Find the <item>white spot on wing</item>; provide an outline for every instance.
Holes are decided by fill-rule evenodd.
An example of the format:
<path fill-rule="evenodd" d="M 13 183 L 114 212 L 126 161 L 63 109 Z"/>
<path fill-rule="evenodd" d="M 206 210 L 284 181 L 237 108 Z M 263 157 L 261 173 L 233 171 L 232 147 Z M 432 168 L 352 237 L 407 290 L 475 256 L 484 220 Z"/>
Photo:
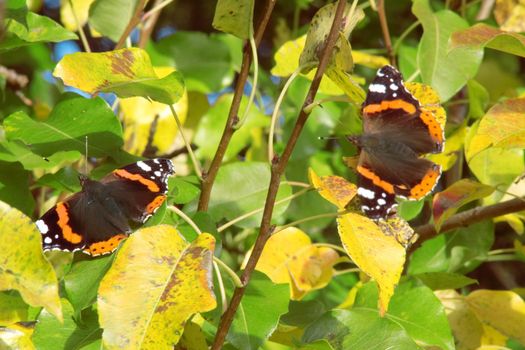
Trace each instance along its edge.
<path fill-rule="evenodd" d="M 140 161 L 136 163 L 138 167 L 145 171 L 151 171 L 151 167 L 144 162 L 142 161 Z"/>
<path fill-rule="evenodd" d="M 49 230 L 49 228 L 45 223 L 43 220 L 37 220 L 36 223 L 37 227 L 42 234 L 46 234 Z"/>
<path fill-rule="evenodd" d="M 391 84 L 390 84 L 389 88 L 395 91 L 398 90 L 399 87 L 395 84 L 393 83 Z"/>
<path fill-rule="evenodd" d="M 379 198 L 377 201 L 378 204 L 381 205 L 381 206 L 386 204 L 386 202 L 383 198 Z"/>
<path fill-rule="evenodd" d="M 161 177 L 162 174 L 161 171 L 155 171 L 154 174 L 155 176 L 160 177 Z"/>
<path fill-rule="evenodd" d="M 386 198 L 386 193 L 384 192 L 380 195 L 384 198 Z"/>
<path fill-rule="evenodd" d="M 357 191 L 357 194 L 365 198 L 370 199 L 374 199 L 375 195 L 373 191 L 367 189 L 362 187 L 359 187 Z"/>
<path fill-rule="evenodd" d="M 52 242 L 52 239 L 49 237 L 45 237 L 44 239 L 44 243 L 49 244 L 53 243 Z"/>
<path fill-rule="evenodd" d="M 155 164 L 159 164 L 160 163 L 158 159 L 154 159 L 153 161 Z"/>
<path fill-rule="evenodd" d="M 369 91 L 372 92 L 381 93 L 385 93 L 386 91 L 386 86 L 381 84 L 370 84 L 369 87 Z"/>

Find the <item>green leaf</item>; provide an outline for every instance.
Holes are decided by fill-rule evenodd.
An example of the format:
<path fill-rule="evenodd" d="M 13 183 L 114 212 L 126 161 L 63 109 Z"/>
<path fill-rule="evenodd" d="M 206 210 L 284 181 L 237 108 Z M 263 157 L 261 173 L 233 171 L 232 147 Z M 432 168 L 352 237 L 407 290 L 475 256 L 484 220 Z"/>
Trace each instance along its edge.
<path fill-rule="evenodd" d="M 198 32 L 187 32 L 180 31 L 170 36 L 159 41 L 156 47 L 161 54 L 165 56 L 184 76 L 187 89 L 207 93 L 218 91 L 232 83 L 233 69 L 233 65 L 229 47 L 220 39 L 221 35 L 214 34 L 210 35 Z"/>
<path fill-rule="evenodd" d="M 245 293 L 227 336 L 227 340 L 237 348 L 243 350 L 257 350 L 276 328 L 279 321 L 279 317 L 288 311 L 289 292 L 287 284 L 274 284 L 263 274 L 255 271 L 246 289 Z"/>
<path fill-rule="evenodd" d="M 79 38 L 73 33 L 67 30 L 51 19 L 46 16 L 41 16 L 29 11 L 26 6 L 15 8 L 8 6 L 5 16 L 5 35 L 0 42 L 0 51 L 27 45 L 38 42 L 60 42 L 66 40 L 75 40 Z"/>
<path fill-rule="evenodd" d="M 216 7 L 213 22 L 212 24 L 215 29 L 234 35 L 242 39 L 248 39 L 253 33 L 253 18 L 254 0 L 218 0 Z"/>
<path fill-rule="evenodd" d="M 380 317 L 376 309 L 371 309 L 359 308 L 350 310 L 332 310 L 322 316 L 305 330 L 302 340 L 307 343 L 311 343 L 318 340 L 327 340 L 334 349 L 339 350 L 344 350 L 348 349 L 357 350 L 383 349 L 396 350 L 415 350 L 419 348 L 402 327 L 389 319 Z"/>
<path fill-rule="evenodd" d="M 495 188 L 491 186 L 485 185 L 469 179 L 461 179 L 443 191 L 436 194 L 433 198 L 433 215 L 435 228 L 439 232 L 442 224 L 462 207 L 468 203 L 481 199 L 490 195 L 494 192 Z"/>
<path fill-rule="evenodd" d="M 230 220 L 251 211 L 263 208 L 267 194 L 267 190 L 270 179 L 270 168 L 268 164 L 255 162 L 235 162 L 220 167 L 211 195 L 211 199 L 209 205 L 209 214 L 217 221 L 223 218 Z M 262 215 L 262 210 L 260 212 L 241 221 L 237 225 L 243 227 L 257 227 L 260 223 Z M 291 195 L 291 187 L 287 184 L 281 185 L 277 197 L 277 201 Z M 284 213 L 290 202 L 286 202 L 275 206 L 273 214 L 274 220 Z"/>
<path fill-rule="evenodd" d="M 422 209 L 424 205 L 425 201 L 423 200 L 419 200 L 415 201 L 411 200 L 404 200 L 400 202 L 398 212 L 399 214 L 403 219 L 408 221 L 413 219 L 418 216 Z"/>
<path fill-rule="evenodd" d="M 173 203 L 178 204 L 185 204 L 190 202 L 196 198 L 200 194 L 199 179 L 195 176 L 188 176 L 184 177 L 174 176 L 169 178 L 169 186 L 168 186 L 170 190 L 169 197 L 173 197 Z"/>
<path fill-rule="evenodd" d="M 174 104 L 179 100 L 184 91 L 184 82 L 181 74 L 175 71 L 161 78 L 156 75 L 147 52 L 138 48 L 130 48 L 101 53 L 75 53 L 64 56 L 54 70 L 53 75 L 62 79 L 65 84 L 93 94 L 100 92 L 112 92 L 122 98 L 139 96 L 167 104 Z"/>
<path fill-rule="evenodd" d="M 25 171 L 20 164 L 0 161 L 0 200 L 5 202 L 20 210 L 27 215 L 31 215 L 33 212 L 35 204 L 34 199 L 29 189 L 30 183 L 30 176 L 29 172 Z"/>
<path fill-rule="evenodd" d="M 81 311 L 89 307 L 96 301 L 98 289 L 100 282 L 110 267 L 116 254 L 105 256 L 92 259 L 90 258 L 73 263 L 70 270 L 64 277 L 64 289 L 68 299 L 74 309 L 75 315 L 77 319 Z"/>
<path fill-rule="evenodd" d="M 32 152 L 30 146 L 24 144 L 24 143 L 17 141 L 9 142 L 5 141 L 0 143 L 0 159 L 9 162 L 20 162 L 26 170 L 41 169 L 48 169 L 59 166 L 62 162 L 71 163 L 81 158 L 81 155 L 78 151 L 70 151 L 58 152 L 50 156 L 45 158 Z"/>
<path fill-rule="evenodd" d="M 475 80 L 468 80 L 467 86 L 468 90 L 469 110 L 469 116 L 473 118 L 480 118 L 484 115 L 489 102 L 490 97 L 488 92 L 484 86 Z"/>
<path fill-rule="evenodd" d="M 79 181 L 79 172 L 71 167 L 64 167 L 57 172 L 53 174 L 46 174 L 37 180 L 37 184 L 40 186 L 44 186 L 52 188 L 61 192 L 69 192 L 73 193 L 82 190 Z"/>
<path fill-rule="evenodd" d="M 100 98 L 87 99 L 74 94 L 68 94 L 65 99 L 57 104 L 46 121 L 42 122 L 35 121 L 23 112 L 13 113 L 4 120 L 4 128 L 8 140 L 20 140 L 31 147 L 33 152 L 45 156 L 49 156 L 57 152 L 68 150 L 75 150 L 84 154 L 86 143 L 86 135 L 88 139 L 88 154 L 94 157 L 111 156 L 123 145 L 121 124 L 108 105 Z"/>
<path fill-rule="evenodd" d="M 424 242 L 413 254 L 407 271 L 411 275 L 429 272 L 454 272 L 464 274 L 473 270 L 485 260 L 494 240 L 494 224 L 489 219 L 451 232 L 444 233 Z"/>
<path fill-rule="evenodd" d="M 414 0 L 411 12 L 421 21 L 424 32 L 419 44 L 418 53 L 418 63 L 423 83 L 430 85 L 437 91 L 442 102 L 447 101 L 475 75 L 481 62 L 483 51 L 465 48 L 457 49 L 449 53 L 447 51 L 448 42 L 453 32 L 467 28 L 469 24 L 458 15 L 448 10 L 444 10 L 433 13 L 428 0 Z"/>
<path fill-rule="evenodd" d="M 179 341 L 186 321 L 194 314 L 211 310 L 216 307 L 216 301 L 212 290 L 211 267 L 215 239 L 210 235 L 203 233 L 191 244 L 186 241 L 175 228 L 166 224 L 141 229 L 130 236 L 121 247 L 111 268 L 100 283 L 98 298 L 99 323 L 104 330 L 103 337 L 104 349 L 120 349 L 124 347 L 132 349 L 171 349 Z"/>
<path fill-rule="evenodd" d="M 103 35 L 108 37 L 115 42 L 119 40 L 129 22 L 132 17 L 138 2 L 137 0 L 95 0 L 91 5 L 89 9 L 89 25 L 99 32 Z"/>
<path fill-rule="evenodd" d="M 28 320 L 28 310 L 29 306 L 25 303 L 22 297 L 18 293 L 10 291 L 12 292 L 0 292 L 0 327 L 9 325 L 17 322 L 24 321 Z M 1 344 L 1 336 L 0 338 L 0 346 Z"/>
<path fill-rule="evenodd" d="M 436 290 L 457 289 L 473 284 L 477 283 L 477 280 L 470 278 L 460 274 L 443 272 L 429 272 L 427 273 L 416 274 L 412 276 L 417 278 L 431 289 Z"/>
<path fill-rule="evenodd" d="M 0 291 L 14 289 L 20 293 L 25 302 L 33 306 L 42 306 L 57 318 L 62 319 L 62 315 L 58 292 L 58 288 L 56 276 L 51 265 L 43 256 L 42 249 L 41 235 L 38 231 L 35 224 L 24 214 L 0 201 L 0 247 L 0 261 L 2 262 L 0 270 Z"/>
<path fill-rule="evenodd" d="M 214 156 L 223 133 L 224 126 L 227 120 L 230 107 L 233 99 L 233 95 L 228 94 L 221 97 L 214 106 L 210 108 L 207 112 L 201 119 L 193 141 L 198 147 L 196 153 L 201 157 L 211 160 Z M 247 118 L 243 126 L 234 133 L 225 154 L 225 160 L 229 160 L 237 156 L 238 153 L 254 141 L 254 129 L 261 129 L 269 125 L 269 119 L 256 107 L 252 105 L 247 116 Z M 242 98 L 239 110 L 244 111 L 247 106 L 247 98 Z"/>
<path fill-rule="evenodd" d="M 434 346 L 441 349 L 447 350 L 451 350 L 455 349 L 454 342 L 443 305 L 430 289 L 419 281 L 411 279 L 403 282 L 396 288 L 394 296 L 391 300 L 389 309 L 385 317 L 403 328 L 414 341 L 426 348 Z M 373 308 L 377 303 L 377 287 L 376 283 L 372 282 L 367 284 L 359 290 L 353 307 L 356 309 L 365 308 Z"/>
<path fill-rule="evenodd" d="M 525 36 L 515 33 L 501 30 L 483 23 L 478 23 L 471 27 L 460 31 L 454 32 L 451 37 L 450 46 L 450 50 L 454 50 L 460 48 L 465 48 L 482 49 L 486 47 L 508 53 L 518 56 L 525 57 Z"/>
<path fill-rule="evenodd" d="M 81 323 L 76 323 L 74 319 L 74 311 L 71 305 L 65 299 L 61 299 L 64 316 L 64 321 L 60 322 L 45 310 L 39 315 L 32 339 L 37 349 L 47 350 L 58 349 L 84 349 L 85 346 L 94 342 L 101 337 L 102 331 L 99 326 L 96 312 L 92 310 L 87 310 L 82 315 L 82 319 Z"/>

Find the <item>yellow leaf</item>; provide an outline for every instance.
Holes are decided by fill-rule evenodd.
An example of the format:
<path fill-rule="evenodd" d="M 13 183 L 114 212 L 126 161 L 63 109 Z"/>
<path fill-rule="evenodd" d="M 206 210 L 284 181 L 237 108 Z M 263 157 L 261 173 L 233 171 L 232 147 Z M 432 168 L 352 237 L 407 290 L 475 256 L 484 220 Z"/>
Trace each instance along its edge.
<path fill-rule="evenodd" d="M 482 344 L 481 348 L 482 350 L 485 346 L 487 350 L 491 348 L 488 346 L 499 346 L 503 347 L 506 345 L 508 337 L 507 337 L 498 331 L 494 328 L 488 325 L 484 324 L 483 327 L 483 335 L 481 339 L 481 344 Z"/>
<path fill-rule="evenodd" d="M 292 299 L 297 300 L 301 298 L 309 291 L 325 287 L 331 279 L 333 274 L 333 267 L 339 255 L 332 249 L 324 247 L 318 247 L 312 244 L 308 235 L 298 228 L 290 227 L 274 234 L 270 237 L 266 244 L 256 267 L 257 270 L 264 273 L 276 284 L 283 283 L 287 283 L 291 284 L 291 295 Z"/>
<path fill-rule="evenodd" d="M 434 292 L 444 306 L 455 341 L 456 341 L 456 350 L 468 350 L 477 349 L 481 344 L 481 339 L 484 333 L 483 326 L 469 307 L 463 296 L 458 293 L 454 290 L 441 290 Z"/>
<path fill-rule="evenodd" d="M 18 291 L 26 303 L 35 306 L 42 306 L 61 321 L 62 315 L 56 275 L 51 265 L 43 255 L 41 236 L 35 224 L 21 212 L 0 201 L 0 248 L 0 263 L 0 291 L 14 289 Z"/>
<path fill-rule="evenodd" d="M 193 322 L 187 322 L 184 328 L 184 332 L 180 340 L 179 345 L 175 346 L 174 350 L 208 350 L 208 347 L 205 336 L 200 326 Z"/>
<path fill-rule="evenodd" d="M 168 105 L 146 99 L 142 97 L 121 98 L 120 105 L 123 115 L 125 147 L 130 153 L 138 155 L 143 155 L 145 151 L 148 155 L 169 153 L 175 149 L 184 146 L 181 144 L 175 144 L 174 141 L 182 139 L 173 136 L 178 134 L 178 128 L 175 120 Z M 174 108 L 182 124 L 185 122 L 188 110 L 188 97 L 186 91 L 181 98 L 174 106 Z M 155 73 L 160 76 L 164 76 L 169 74 L 175 70 L 171 67 L 154 67 Z"/>
<path fill-rule="evenodd" d="M 340 210 L 344 210 L 346 206 L 352 199 L 356 195 L 357 189 L 356 185 L 349 182 L 343 178 L 338 176 L 327 176 L 319 177 L 310 167 L 309 172 L 310 183 L 318 190 L 321 196 L 331 203 L 337 206 Z"/>
<path fill-rule="evenodd" d="M 19 349 L 24 350 L 31 350 L 36 349 L 31 340 L 32 330 L 20 325 L 15 324 L 8 327 L 0 327 L 0 349 L 11 350 L 15 350 Z"/>
<path fill-rule="evenodd" d="M 378 69 L 384 66 L 389 64 L 388 59 L 382 56 L 378 56 L 366 53 L 356 50 L 352 50 L 352 53 L 354 64 L 359 64 L 371 68 Z"/>
<path fill-rule="evenodd" d="M 371 220 L 363 216 L 356 214 L 351 213 L 340 216 L 337 220 L 338 224 L 338 231 L 342 242 L 345 249 L 355 264 L 364 272 L 376 281 L 379 287 L 379 306 L 381 314 L 384 315 L 387 311 L 389 302 L 394 292 L 395 286 L 398 284 L 405 261 L 405 249 L 394 237 L 385 235 L 377 225 Z"/>
<path fill-rule="evenodd" d="M 471 309 L 482 322 L 494 328 L 506 336 L 514 338 L 522 344 L 525 344 L 525 301 L 516 293 L 508 291 L 476 290 L 467 296 L 466 299 Z"/>
<path fill-rule="evenodd" d="M 405 220 L 396 215 L 391 217 L 386 220 L 382 220 L 377 223 L 382 232 L 386 235 L 392 236 L 406 249 L 416 242 L 419 236 Z"/>
<path fill-rule="evenodd" d="M 122 246 L 112 266 L 100 284 L 98 300 L 99 319 L 103 330 L 103 344 L 108 349 L 172 349 L 181 337 L 186 322 L 193 314 L 213 310 L 217 305 L 212 289 L 212 279 L 211 272 L 212 256 L 215 243 L 213 236 L 203 233 L 191 244 L 186 241 L 175 228 L 166 224 L 142 229 L 130 236 Z"/>
<path fill-rule="evenodd" d="M 74 16 L 70 5 L 70 1 L 62 1 L 61 4 L 60 14 L 61 22 L 65 28 L 71 31 L 77 31 L 78 29 L 77 21 Z M 88 19 L 89 9 L 94 0 L 70 0 L 73 5 L 78 22 L 80 26 L 84 26 Z"/>
<path fill-rule="evenodd" d="M 458 155 L 462 149 L 465 141 L 466 131 L 466 127 L 461 127 L 452 134 L 453 135 L 448 136 L 444 145 L 443 152 L 438 154 L 430 154 L 425 157 L 437 164 L 441 165 L 443 172 L 449 170 L 455 163 Z"/>
<path fill-rule="evenodd" d="M 494 16 L 501 29 L 505 31 L 516 32 L 518 33 L 525 32 L 525 2 L 521 0 L 497 0 L 494 11 Z"/>

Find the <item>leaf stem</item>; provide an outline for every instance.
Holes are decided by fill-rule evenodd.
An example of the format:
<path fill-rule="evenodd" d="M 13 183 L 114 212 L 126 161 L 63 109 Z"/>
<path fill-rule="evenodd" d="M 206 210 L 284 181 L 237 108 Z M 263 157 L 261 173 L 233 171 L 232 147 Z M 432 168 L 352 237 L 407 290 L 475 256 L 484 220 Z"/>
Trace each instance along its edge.
<path fill-rule="evenodd" d="M 72 0 L 68 0 L 73 16 L 74 19 L 78 29 L 81 40 L 82 43 L 86 52 L 90 53 L 92 52 L 88 42 L 87 38 L 81 25 L 78 18 L 75 8 L 74 8 Z"/>
<path fill-rule="evenodd" d="M 410 25 L 399 37 L 396 41 L 393 46 L 393 51 L 394 55 L 396 55 L 401 44 L 406 37 L 421 24 L 419 21 L 416 21 Z"/>
<path fill-rule="evenodd" d="M 265 244 L 269 237 L 272 230 L 271 220 L 280 182 L 280 179 L 284 172 L 301 132 L 304 127 L 309 115 L 304 111 L 304 107 L 310 104 L 314 99 L 320 84 L 322 78 L 330 59 L 331 54 L 337 40 L 342 23 L 346 0 L 338 0 L 333 22 L 324 45 L 321 50 L 319 64 L 302 107 L 288 141 L 280 158 L 273 158 L 271 177 L 258 236 L 249 259 L 242 274 L 241 280 L 245 286 L 249 281 L 257 263 L 261 255 Z M 245 287 L 238 287 L 234 291 L 230 304 L 226 312 L 222 315 L 211 350 L 217 350 L 221 349 L 236 312 L 244 295 Z"/>
<path fill-rule="evenodd" d="M 312 245 L 319 247 L 325 247 L 330 248 L 343 253 L 346 256 L 348 256 L 348 254 L 345 249 L 339 246 L 333 244 L 320 242 L 319 243 L 315 243 Z"/>
<path fill-rule="evenodd" d="M 238 122 L 233 128 L 238 129 L 242 127 L 247 119 L 256 94 L 258 81 L 258 73 L 259 75 L 258 66 L 258 57 L 256 44 L 253 36 L 251 36 L 249 40 L 252 55 L 253 59 L 254 74 L 252 86 L 248 102 L 242 116 Z"/>
<path fill-rule="evenodd" d="M 334 272 L 334 276 L 338 276 L 349 273 L 359 272 L 361 270 L 358 268 L 351 268 L 342 270 L 337 270 Z"/>
<path fill-rule="evenodd" d="M 214 255 L 213 267 L 215 271 L 217 280 L 219 285 L 219 289 L 221 298 L 222 310 L 221 314 L 225 312 L 227 308 L 227 302 L 228 302 L 221 273 L 217 263 L 215 260 L 215 256 Z"/>
<path fill-rule="evenodd" d="M 508 253 L 515 253 L 516 251 L 516 249 L 514 248 L 506 248 L 502 249 L 498 249 L 494 250 L 488 252 L 488 255 L 491 256 L 503 254 Z"/>
<path fill-rule="evenodd" d="M 261 212 L 265 209 L 263 207 L 251 211 L 231 220 L 218 228 L 217 230 L 219 233 L 223 231 L 233 225 L 251 216 Z M 285 202 L 290 201 L 300 196 L 308 191 L 312 189 L 310 186 L 294 194 L 284 198 L 274 203 L 277 205 Z"/>
<path fill-rule="evenodd" d="M 214 157 L 206 173 L 203 177 L 201 192 L 198 205 L 198 211 L 207 211 L 209 203 L 211 192 L 214 182 L 230 141 L 235 131 L 235 126 L 238 120 L 238 113 L 243 93 L 244 87 L 248 78 L 252 59 L 251 49 L 246 44 L 243 50 L 243 58 L 241 68 L 235 87 L 233 99 L 225 126 L 223 133 L 220 140 Z M 262 14 L 262 18 L 258 25 L 254 36 L 257 47 L 261 41 L 275 4 L 277 0 L 268 0 Z"/>
<path fill-rule="evenodd" d="M 174 105 L 169 105 L 172 114 L 175 120 L 180 134 L 183 140 L 185 146 L 192 162 L 196 173 L 200 180 L 201 178 L 202 180 L 202 172 L 198 161 L 197 160 L 192 148 L 190 144 L 187 140 L 185 136 L 183 131 L 182 124 L 173 106 Z"/>
<path fill-rule="evenodd" d="M 389 60 L 392 65 L 395 65 L 395 56 L 392 47 L 391 39 L 388 27 L 384 4 L 384 0 L 377 0 L 377 10 L 379 17 L 381 27 Z"/>
<path fill-rule="evenodd" d="M 269 133 L 268 138 L 268 161 L 271 162 L 274 156 L 274 141 L 275 127 L 279 113 L 281 104 L 282 104 L 285 95 L 287 91 L 291 84 L 300 73 L 302 67 L 298 67 L 290 76 L 287 80 L 282 89 L 277 99 L 272 113 Z"/>
<path fill-rule="evenodd" d="M 324 213 L 326 214 L 321 214 L 308 217 L 298 220 L 295 221 L 279 227 L 274 233 L 276 233 L 290 227 L 296 226 L 299 224 L 306 222 L 323 218 L 327 218 L 336 217 L 341 213 Z"/>
<path fill-rule="evenodd" d="M 172 206 L 167 207 L 178 215 L 187 223 L 200 235 L 202 232 L 198 226 L 197 227 L 196 223 L 177 207 L 172 205 Z"/>
<path fill-rule="evenodd" d="M 213 259 L 218 265 L 220 265 L 229 276 L 232 280 L 237 288 L 239 288 L 243 287 L 243 284 L 241 280 L 237 274 L 226 264 L 223 261 L 218 258 L 214 256 Z"/>

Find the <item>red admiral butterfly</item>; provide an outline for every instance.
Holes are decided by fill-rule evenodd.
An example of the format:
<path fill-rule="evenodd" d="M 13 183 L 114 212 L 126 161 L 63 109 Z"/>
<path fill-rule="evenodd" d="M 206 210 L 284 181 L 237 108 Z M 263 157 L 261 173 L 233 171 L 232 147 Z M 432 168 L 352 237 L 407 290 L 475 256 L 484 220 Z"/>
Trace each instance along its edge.
<path fill-rule="evenodd" d="M 93 256 L 110 253 L 116 249 L 120 241 L 133 231 L 131 230 L 144 223 L 162 204 L 166 199 L 168 177 L 174 173 L 172 161 L 165 159 L 158 159 L 140 161 L 115 170 L 99 181 L 91 180 L 83 175 L 79 179 L 83 190 L 58 203 L 41 217 L 36 224 L 42 234 L 44 250 L 82 251 Z"/>
<path fill-rule="evenodd" d="M 416 200 L 422 198 L 433 190 L 441 174 L 441 167 L 429 160 L 421 157 L 424 153 L 441 153 L 444 145 L 444 130 L 433 114 L 422 109 L 420 103 L 404 86 L 402 76 L 394 67 L 387 65 L 378 70 L 376 77 L 370 85 L 367 96 L 362 108 L 363 122 L 363 133 L 359 136 L 351 135 L 347 138 L 361 150 L 357 166 L 358 180 L 358 195 L 361 201 L 361 209 L 369 217 L 375 220 L 385 218 L 396 205 L 395 196 Z"/>

